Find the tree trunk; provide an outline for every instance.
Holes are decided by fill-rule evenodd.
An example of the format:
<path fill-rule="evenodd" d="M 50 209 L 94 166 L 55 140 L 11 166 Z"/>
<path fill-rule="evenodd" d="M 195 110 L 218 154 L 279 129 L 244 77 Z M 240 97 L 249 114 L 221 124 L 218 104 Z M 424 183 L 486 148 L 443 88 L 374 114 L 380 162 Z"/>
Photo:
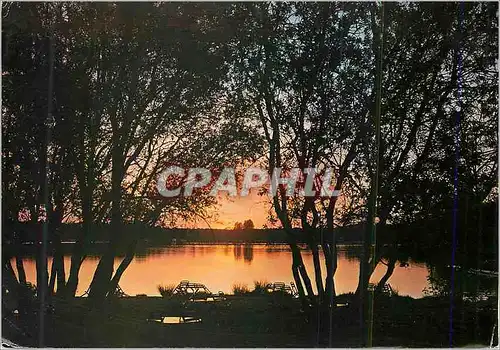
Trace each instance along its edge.
<path fill-rule="evenodd" d="M 300 272 L 299 274 L 298 268 L 295 264 L 295 262 L 292 258 L 292 273 L 298 291 L 299 297 L 299 298 L 303 307 L 305 307 L 308 305 L 302 281 L 300 277 Z"/>
<path fill-rule="evenodd" d="M 374 200 L 372 192 L 368 207 L 368 213 L 366 227 L 364 234 L 363 247 L 363 251 L 360 260 L 360 271 L 358 285 L 356 293 L 359 298 L 359 314 L 360 336 L 362 346 L 366 346 L 368 325 L 366 323 L 367 319 L 369 291 L 368 290 L 369 280 L 372 272 L 371 269 L 371 259 L 375 259 L 375 257 L 371 257 L 372 233 L 374 221 L 374 215 L 372 201 Z"/>
<path fill-rule="evenodd" d="M 56 277 L 57 273 L 54 261 L 53 259 L 49 281 L 48 288 L 48 293 L 49 295 L 53 295 L 55 292 L 55 285 Z"/>
<path fill-rule="evenodd" d="M 389 260 L 388 263 L 386 272 L 382 278 L 381 278 L 376 287 L 375 292 L 378 293 L 382 292 L 383 288 L 389 279 L 392 275 L 394 271 L 397 260 L 393 255 Z"/>
<path fill-rule="evenodd" d="M 83 261 L 82 257 L 83 251 L 83 238 L 79 237 L 75 243 L 75 246 L 71 258 L 71 262 L 68 280 L 65 286 L 64 292 L 64 296 L 71 297 L 75 296 L 79 280 L 79 276 L 78 276 L 81 265 Z M 82 233 L 81 236 L 85 234 Z"/>
<path fill-rule="evenodd" d="M 69 297 L 74 297 L 78 286 L 80 267 L 84 260 L 84 251 L 85 243 L 90 237 L 93 219 L 92 216 L 92 190 L 87 185 L 85 192 L 82 196 L 82 215 L 83 219 L 82 230 L 77 238 L 71 258 L 71 262 L 69 276 L 68 280 L 66 284 L 64 294 Z"/>
<path fill-rule="evenodd" d="M 16 268 L 18 272 L 19 279 L 19 283 L 23 285 L 26 285 L 27 281 L 26 280 L 26 274 L 25 272 L 22 258 L 18 256 L 16 256 Z"/>
<path fill-rule="evenodd" d="M 132 243 L 130 244 L 128 248 L 125 256 L 118 268 L 110 283 L 108 291 L 108 295 L 114 293 L 125 270 L 127 269 L 134 257 L 136 248 L 138 243 L 138 239 L 134 239 Z"/>
<path fill-rule="evenodd" d="M 64 265 L 60 232 L 60 226 L 62 222 L 62 200 L 59 199 L 55 210 L 51 210 L 50 213 L 49 229 L 52 233 L 53 253 L 53 257 L 51 271 L 48 288 L 49 295 L 53 295 L 55 292 L 56 277 L 57 279 L 57 289 L 60 294 L 64 289 L 66 280 L 65 277 Z"/>
<path fill-rule="evenodd" d="M 54 257 L 53 263 L 56 267 L 57 277 L 57 294 L 60 295 L 62 294 L 65 288 L 66 281 L 66 277 L 64 263 L 64 258 L 62 253 L 60 249 L 57 250 L 59 250 Z"/>
<path fill-rule="evenodd" d="M 314 292 L 312 288 L 312 284 L 306 269 L 301 255 L 300 248 L 294 243 L 289 243 L 292 253 L 292 273 L 299 293 L 299 297 L 303 298 L 302 303 L 307 306 L 310 303 L 314 303 Z"/>
<path fill-rule="evenodd" d="M 326 287 L 325 290 L 325 304 L 332 307 L 334 304 L 334 300 L 336 295 L 335 291 L 334 276 L 336 272 L 337 266 L 337 253 L 336 244 L 328 244 L 326 242 L 323 246 L 327 270 L 327 274 L 325 282 Z"/>
<path fill-rule="evenodd" d="M 293 244 L 295 245 L 291 246 L 292 251 L 292 255 L 294 263 L 300 274 L 300 276 L 303 281 L 305 288 L 306 291 L 309 298 L 312 298 L 314 295 L 311 282 L 306 269 L 305 268 L 301 254 L 300 249 L 297 245 Z"/>
<path fill-rule="evenodd" d="M 57 279 L 57 293 L 60 294 L 62 293 L 65 287 L 66 281 L 66 277 L 64 263 L 64 257 L 62 249 L 63 249 L 61 241 L 61 230 L 60 232 L 63 216 L 63 201 L 58 192 L 57 200 L 52 222 L 53 242 L 54 247 L 53 264 L 55 268 Z"/>
<path fill-rule="evenodd" d="M 10 259 L 4 259 L 3 264 L 3 274 L 2 272 L 3 286 L 4 286 L 10 289 L 15 288 L 17 288 L 19 284 L 14 271 L 10 262 Z"/>
<path fill-rule="evenodd" d="M 371 242 L 368 247 L 364 244 L 362 256 L 360 258 L 360 274 L 358 284 L 356 291 L 356 295 L 359 295 L 361 287 L 367 289 L 369 281 L 379 262 L 381 254 L 375 254 L 375 256 L 371 256 L 370 252 L 371 246 Z M 387 212 L 381 214 L 380 221 L 377 225 L 379 228 L 379 230 L 382 230 L 386 223 L 387 219 Z M 380 251 L 381 247 L 380 243 L 378 240 L 376 243 L 376 251 Z M 397 250 L 396 242 L 394 242 L 391 251 Z M 363 258 L 367 251 L 368 258 Z M 365 235 L 370 231 L 366 230 Z M 369 240 L 371 241 L 371 234 Z M 372 258 L 374 261 L 372 265 Z M 365 269 L 364 271 L 361 269 Z"/>
<path fill-rule="evenodd" d="M 49 283 L 49 290 L 48 288 L 49 293 L 53 294 L 56 292 L 55 288 L 55 284 L 57 280 L 57 294 L 61 295 L 66 292 L 65 290 L 66 280 L 65 276 L 64 259 L 62 252 L 62 246 L 60 242 L 60 238 L 58 236 L 55 240 L 59 240 L 59 243 L 53 242 L 56 246 L 52 263 L 50 278 Z"/>
<path fill-rule="evenodd" d="M 36 242 L 37 249 L 36 252 L 36 263 L 37 279 L 36 277 L 37 283 L 37 292 L 38 296 L 44 298 L 48 287 L 48 278 L 47 261 L 47 257 L 42 246 L 45 244 Z M 42 225 L 38 225 L 37 229 L 41 232 L 43 230 Z M 38 240 L 40 236 L 36 239 Z"/>
<path fill-rule="evenodd" d="M 27 281 L 26 279 L 26 275 L 22 258 L 19 255 L 22 249 L 22 244 L 20 235 L 18 231 L 14 228 L 14 241 L 16 253 L 15 259 L 16 269 L 18 273 L 19 283 L 19 284 L 24 285 L 26 285 Z"/>
<path fill-rule="evenodd" d="M 324 300 L 324 289 L 322 279 L 321 264 L 319 256 L 319 251 L 317 246 L 314 242 L 309 245 L 312 253 L 313 259 L 316 287 L 318 292 L 319 304 Z"/>
<path fill-rule="evenodd" d="M 117 247 L 118 240 L 117 236 L 121 233 L 122 227 L 122 218 L 121 205 L 122 189 L 121 185 L 124 174 L 124 161 L 119 142 L 114 135 L 112 155 L 112 176 L 111 196 L 112 200 L 111 215 L 111 226 L 110 239 L 107 250 L 99 262 L 90 287 L 89 298 L 95 301 L 97 304 L 104 300 L 107 294 L 113 273 L 113 265 Z"/>
<path fill-rule="evenodd" d="M 115 242 L 111 241 L 108 246 L 107 250 L 100 260 L 95 272 L 93 279 L 90 286 L 89 296 L 89 300 L 93 300 L 96 305 L 103 301 L 107 294 L 109 288 L 109 284 L 112 276 L 114 266 L 113 266 L 115 254 Z"/>

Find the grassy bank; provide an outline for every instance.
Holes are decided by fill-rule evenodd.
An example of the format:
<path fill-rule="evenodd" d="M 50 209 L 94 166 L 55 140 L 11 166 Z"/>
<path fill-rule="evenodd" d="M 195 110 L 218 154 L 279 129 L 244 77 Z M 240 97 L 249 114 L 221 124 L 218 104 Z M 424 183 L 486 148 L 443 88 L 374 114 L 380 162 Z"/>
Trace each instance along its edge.
<path fill-rule="evenodd" d="M 47 330 L 46 345 L 56 347 L 241 347 L 305 347 L 316 346 L 318 342 L 318 326 L 313 313 L 309 318 L 300 309 L 298 300 L 280 295 L 244 295 L 240 296 L 228 296 L 226 301 L 210 302 L 190 302 L 184 307 L 179 301 L 158 297 L 132 297 L 116 299 L 97 310 L 89 311 L 84 298 L 76 298 L 68 302 L 59 301 L 55 305 L 56 313 L 48 316 L 46 323 Z M 374 329 L 374 346 L 435 347 L 448 347 L 448 330 L 449 300 L 440 298 L 413 299 L 408 297 L 378 297 L 375 304 Z M 460 346 L 471 344 L 488 345 L 496 312 L 492 307 L 495 303 L 491 301 L 473 304 L 463 303 L 456 306 L 454 317 L 454 344 Z M 331 343 L 335 347 L 358 346 L 360 337 L 357 308 L 353 304 L 336 309 Z M 185 324 L 165 324 L 151 321 L 161 316 L 194 316 L 201 319 L 201 323 Z M 36 344 L 36 327 L 30 329 L 32 345 Z M 15 331 L 4 322 L 4 336 Z M 339 296 L 339 302 L 350 302 L 351 295 Z M 20 337 L 30 344 L 30 337 Z"/>

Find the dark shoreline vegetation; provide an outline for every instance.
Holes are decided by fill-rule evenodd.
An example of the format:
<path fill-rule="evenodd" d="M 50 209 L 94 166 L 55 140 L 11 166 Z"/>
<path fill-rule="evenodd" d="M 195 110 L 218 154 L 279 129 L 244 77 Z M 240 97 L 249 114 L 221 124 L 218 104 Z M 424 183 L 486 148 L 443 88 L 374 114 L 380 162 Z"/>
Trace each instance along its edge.
<path fill-rule="evenodd" d="M 23 345 L 52 346 L 319 346 L 450 346 L 489 342 L 498 312 L 498 3 L 488 2 L 141 2 L 2 2 L 2 333 Z M 137 276 L 148 276 L 148 294 L 154 281 L 171 283 L 163 268 L 179 276 L 185 266 L 200 267 L 200 283 L 212 276 L 229 284 L 258 267 L 251 244 L 287 244 L 287 253 L 270 254 L 257 278 L 286 275 L 295 299 L 283 294 L 253 292 L 236 280 L 235 295 L 215 296 L 214 302 L 184 300 L 167 285 L 160 289 L 166 298 L 128 297 L 121 288 L 122 276 L 144 262 Z M 427 278 L 425 297 L 418 299 L 391 294 L 390 283 L 402 267 L 409 267 L 404 278 Z M 232 258 L 229 249 L 216 256 L 218 269 L 213 272 L 205 246 L 182 251 L 183 261 L 170 246 L 179 244 L 234 244 Z M 193 323 L 171 325 L 156 322 L 160 313 L 185 314 Z M 205 221 L 208 227 L 216 219 L 235 230 L 174 229 Z M 220 195 L 244 188 L 248 182 L 255 184 L 251 197 L 235 197 L 224 204 Z M 266 183 L 258 185 L 246 170 L 257 167 Z M 257 220 L 277 229 L 254 230 Z M 174 165 L 180 172 L 165 178 L 165 171 Z M 165 195 L 165 189 L 183 191 L 174 196 Z M 235 212 L 230 215 L 222 207 L 230 203 Z M 140 281 L 129 290 L 146 289 Z M 356 243 L 356 253 L 343 248 Z M 85 287 L 85 299 L 76 296 Z"/>
<path fill-rule="evenodd" d="M 282 229 L 247 229 L 243 230 L 219 229 L 162 228 L 158 227 L 150 227 L 139 224 L 124 225 L 121 233 L 125 239 L 139 235 L 142 241 L 148 242 L 153 245 L 170 244 L 174 238 L 179 243 L 288 243 L 287 233 Z M 41 224 L 18 223 L 13 226 L 6 226 L 7 232 L 17 231 L 22 243 L 34 243 L 40 238 Z M 338 243 L 357 243 L 362 242 L 363 228 L 362 224 L 350 227 L 336 228 Z M 59 228 L 59 236 L 61 241 L 76 241 L 82 233 L 83 228 L 81 224 L 62 224 Z M 91 242 L 108 242 L 112 233 L 110 225 L 97 225 L 92 227 L 91 233 L 87 239 Z M 302 230 L 297 228 L 294 232 L 299 243 L 307 243 L 307 236 Z M 14 243 L 7 233 L 4 239 L 4 244 L 10 244 Z M 53 237 L 49 232 L 48 241 L 51 242 Z"/>

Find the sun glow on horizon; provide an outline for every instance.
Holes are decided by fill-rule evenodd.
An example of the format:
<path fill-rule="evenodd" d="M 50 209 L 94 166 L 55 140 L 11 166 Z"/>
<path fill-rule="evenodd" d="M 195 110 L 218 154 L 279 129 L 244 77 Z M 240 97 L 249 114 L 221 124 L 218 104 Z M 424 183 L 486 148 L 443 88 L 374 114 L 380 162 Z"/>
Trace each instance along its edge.
<path fill-rule="evenodd" d="M 265 225 L 269 226 L 268 217 L 269 210 L 271 206 L 270 202 L 267 196 L 259 196 L 256 190 L 252 190 L 248 196 L 243 196 L 229 197 L 221 194 L 218 199 L 218 205 L 209 211 L 214 216 L 205 220 L 200 218 L 194 220 L 182 222 L 181 225 L 187 228 L 201 228 L 224 229 L 233 229 L 235 222 L 242 222 L 248 219 L 252 220 L 256 228 L 261 228 Z"/>

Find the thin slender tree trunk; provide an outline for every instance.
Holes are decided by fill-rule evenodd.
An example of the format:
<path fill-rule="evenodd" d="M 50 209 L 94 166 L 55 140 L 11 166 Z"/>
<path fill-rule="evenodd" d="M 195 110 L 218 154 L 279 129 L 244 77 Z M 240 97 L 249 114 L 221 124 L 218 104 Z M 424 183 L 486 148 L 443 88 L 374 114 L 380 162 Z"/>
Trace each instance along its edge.
<path fill-rule="evenodd" d="M 55 284 L 57 272 L 54 261 L 53 259 L 51 270 L 48 287 L 48 295 L 53 295 L 55 292 Z"/>
<path fill-rule="evenodd" d="M 54 257 L 53 264 L 57 265 L 56 266 L 57 276 L 57 293 L 58 295 L 62 294 L 65 288 L 66 281 L 66 277 L 64 263 L 64 258 L 62 252 L 60 251 L 61 247 Z"/>
<path fill-rule="evenodd" d="M 284 230 L 287 232 L 288 243 L 292 253 L 292 273 L 299 293 L 299 297 L 301 297 L 303 305 L 308 305 L 309 301 L 307 300 L 313 301 L 314 293 L 312 287 L 311 281 L 305 268 L 303 260 L 301 254 L 300 249 L 297 244 L 296 238 L 293 231 L 289 228 Z"/>
<path fill-rule="evenodd" d="M 18 283 L 15 273 L 10 262 L 10 259 L 4 259 L 3 265 L 3 269 L 2 278 L 6 283 L 4 283 L 5 286 L 9 286 L 17 287 Z"/>
<path fill-rule="evenodd" d="M 37 248 L 36 258 L 37 284 L 37 292 L 39 296 L 45 297 L 48 286 L 48 277 L 47 262 L 47 258 L 41 246 L 45 243 L 39 243 L 37 240 L 36 244 Z M 37 229 L 39 230 L 41 235 L 42 228 L 43 230 L 42 225 L 38 225 Z M 38 236 L 37 239 L 38 240 L 40 236 Z"/>
<path fill-rule="evenodd" d="M 312 300 L 314 293 L 312 287 L 311 281 L 305 268 L 301 254 L 300 249 L 295 243 L 290 245 L 292 252 L 293 264 L 299 273 L 304 285 L 308 298 Z"/>
<path fill-rule="evenodd" d="M 324 295 L 325 293 L 322 280 L 321 264 L 319 255 L 319 251 L 317 245 L 313 242 L 309 245 L 312 253 L 313 259 L 316 287 L 318 292 L 319 304 L 324 300 Z"/>
<path fill-rule="evenodd" d="M 138 239 L 134 239 L 132 243 L 129 246 L 127 250 L 126 254 L 124 258 L 117 269 L 117 270 L 111 281 L 109 286 L 108 293 L 113 293 L 116 289 L 122 276 L 124 272 L 128 267 L 132 261 L 134 257 L 136 248 L 138 243 Z"/>
<path fill-rule="evenodd" d="M 83 245 L 82 238 L 78 238 L 75 244 L 74 250 L 71 257 L 71 262 L 68 280 L 65 286 L 64 296 L 71 297 L 75 296 L 79 280 L 79 273 L 80 267 L 83 261 L 82 256 L 83 249 Z"/>
<path fill-rule="evenodd" d="M 14 241 L 16 253 L 15 256 L 15 261 L 17 273 L 18 273 L 19 283 L 24 286 L 27 282 L 26 277 L 26 275 L 22 258 L 20 255 L 22 250 L 22 244 L 20 235 L 16 228 L 14 228 Z"/>
<path fill-rule="evenodd" d="M 27 282 L 26 277 L 23 261 L 20 255 L 21 253 L 22 245 L 21 238 L 18 231 L 15 234 L 15 239 L 16 249 L 17 253 L 15 258 L 16 260 L 16 268 L 18 273 L 19 279 L 19 283 L 22 285 L 26 285 Z"/>
<path fill-rule="evenodd" d="M 298 270 L 298 266 L 296 265 L 294 260 L 292 258 L 292 273 L 298 292 L 300 301 L 304 307 L 307 306 L 307 301 L 302 281 L 300 277 L 300 274 Z"/>
<path fill-rule="evenodd" d="M 101 258 L 94 274 L 94 276 L 90 286 L 89 296 L 89 300 L 93 300 L 97 304 L 103 301 L 107 295 L 108 290 L 110 281 L 112 277 L 114 266 L 113 266 L 116 250 L 115 246 L 116 244 L 113 238 L 108 245 L 108 248 L 104 255 Z"/>
<path fill-rule="evenodd" d="M 63 216 L 63 209 L 62 198 L 58 196 L 54 213 L 52 225 L 53 239 L 54 250 L 53 261 L 53 265 L 55 268 L 57 279 L 57 293 L 60 294 L 62 293 L 65 287 L 66 281 L 66 277 L 64 264 L 64 260 L 63 249 L 61 239 L 61 228 Z"/>
<path fill-rule="evenodd" d="M 375 292 L 378 293 L 382 292 L 383 288 L 392 275 L 394 271 L 397 260 L 393 255 L 389 260 L 386 272 L 382 278 L 381 278 L 376 287 Z"/>
<path fill-rule="evenodd" d="M 98 304 L 106 298 L 113 273 L 113 265 L 117 247 L 118 240 L 118 236 L 121 232 L 122 228 L 122 219 L 121 204 L 122 190 L 121 185 L 124 173 L 123 167 L 124 161 L 120 146 L 118 140 L 113 140 L 112 167 L 112 179 L 111 196 L 112 200 L 111 215 L 111 228 L 110 239 L 107 250 L 100 260 L 90 287 L 89 298 Z"/>
<path fill-rule="evenodd" d="M 363 251 L 360 260 L 360 271 L 358 285 L 356 293 L 359 298 L 359 314 L 360 336 L 362 346 L 366 346 L 367 342 L 367 333 L 368 327 L 367 323 L 368 305 L 369 292 L 368 290 L 369 280 L 372 272 L 371 269 L 371 259 L 375 259 L 375 257 L 371 257 L 372 233 L 373 227 L 374 207 L 371 203 L 375 200 L 373 197 L 373 190 L 370 196 L 370 200 L 368 206 L 368 213 L 366 226 L 364 234 L 363 245 Z"/>
<path fill-rule="evenodd" d="M 26 280 L 26 275 L 22 258 L 20 256 L 16 256 L 16 268 L 18 272 L 19 279 L 19 283 L 23 285 L 26 285 L 27 281 Z"/>
<path fill-rule="evenodd" d="M 360 274 L 358 284 L 356 291 L 356 295 L 360 295 L 359 294 L 361 287 L 368 288 L 369 281 L 376 268 L 378 265 L 381 255 L 380 253 L 372 257 L 370 253 L 371 242 L 367 248 L 364 244 L 362 255 L 360 259 Z M 386 223 L 387 219 L 387 213 L 383 213 L 378 224 L 379 230 L 382 230 Z M 394 246 L 390 249 L 397 250 L 396 242 L 394 242 Z M 378 241 L 376 251 L 381 249 L 379 242 Z M 365 235 L 370 230 L 372 229 L 370 228 L 365 231 Z M 367 254 L 369 256 L 366 258 L 362 258 Z M 372 263 L 371 259 L 374 259 L 373 265 Z M 362 269 L 366 269 L 363 273 Z M 372 237 L 369 237 L 370 242 Z M 366 253 L 366 248 L 367 250 L 368 253 Z"/>
<path fill-rule="evenodd" d="M 58 245 L 56 242 L 56 246 L 52 263 L 50 278 L 49 283 L 49 288 L 48 290 L 50 294 L 56 293 L 55 285 L 57 280 L 57 294 L 60 295 L 65 293 L 65 288 L 66 284 L 64 262 L 64 258 L 61 250 L 62 248 L 60 241 Z"/>
<path fill-rule="evenodd" d="M 87 186 L 82 197 L 83 208 L 82 213 L 83 220 L 82 229 L 77 238 L 71 258 L 71 262 L 68 281 L 67 281 L 64 294 L 69 297 L 75 296 L 78 285 L 80 268 L 84 260 L 84 252 L 85 242 L 88 240 L 91 233 L 92 225 L 92 207 L 91 209 L 92 201 L 92 190 Z"/>
<path fill-rule="evenodd" d="M 335 244 L 325 244 L 323 245 L 323 249 L 325 257 L 327 270 L 327 274 L 325 282 L 326 287 L 325 290 L 325 304 L 330 305 L 334 305 L 334 299 L 336 295 L 335 291 L 334 276 L 336 272 L 337 268 L 337 250 Z"/>

